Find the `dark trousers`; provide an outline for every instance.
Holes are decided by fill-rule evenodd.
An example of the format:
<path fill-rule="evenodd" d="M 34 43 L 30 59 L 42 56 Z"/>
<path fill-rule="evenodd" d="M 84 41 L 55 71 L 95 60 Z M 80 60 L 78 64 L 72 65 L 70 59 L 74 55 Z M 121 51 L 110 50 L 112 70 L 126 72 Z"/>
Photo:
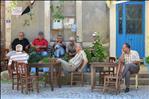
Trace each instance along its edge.
<path fill-rule="evenodd" d="M 134 74 L 139 72 L 140 68 L 139 65 L 138 65 L 131 63 L 129 64 L 125 64 L 124 69 L 122 75 L 123 78 L 125 78 L 125 82 L 126 88 L 129 88 L 130 82 L 130 74 Z"/>

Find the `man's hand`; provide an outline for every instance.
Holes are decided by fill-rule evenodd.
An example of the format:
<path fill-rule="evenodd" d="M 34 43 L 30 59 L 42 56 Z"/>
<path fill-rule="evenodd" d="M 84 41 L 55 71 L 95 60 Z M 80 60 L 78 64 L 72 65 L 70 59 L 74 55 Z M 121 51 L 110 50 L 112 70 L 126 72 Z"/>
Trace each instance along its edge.
<path fill-rule="evenodd" d="M 119 62 L 123 64 L 124 64 L 124 53 L 122 49 L 122 53 L 119 59 Z"/>
<path fill-rule="evenodd" d="M 140 63 L 140 61 L 134 61 L 133 64 L 139 65 Z"/>
<path fill-rule="evenodd" d="M 39 46 L 35 46 L 36 49 L 39 49 L 41 47 Z"/>
<path fill-rule="evenodd" d="M 29 49 L 30 45 L 28 45 L 24 48 L 26 49 Z"/>

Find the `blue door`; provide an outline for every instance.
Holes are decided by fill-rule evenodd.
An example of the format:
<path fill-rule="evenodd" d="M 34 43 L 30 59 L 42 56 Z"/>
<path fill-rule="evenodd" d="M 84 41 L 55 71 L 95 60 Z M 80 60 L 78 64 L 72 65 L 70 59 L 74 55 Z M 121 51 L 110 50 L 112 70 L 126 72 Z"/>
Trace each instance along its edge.
<path fill-rule="evenodd" d="M 118 58 L 121 54 L 122 45 L 126 42 L 130 44 L 131 48 L 132 49 L 138 51 L 141 58 L 145 57 L 144 56 L 145 50 L 144 46 L 145 48 L 145 25 L 144 27 L 145 23 L 145 2 L 141 2 L 129 1 L 131 2 L 127 2 L 119 4 L 116 5 L 116 55 Z"/>

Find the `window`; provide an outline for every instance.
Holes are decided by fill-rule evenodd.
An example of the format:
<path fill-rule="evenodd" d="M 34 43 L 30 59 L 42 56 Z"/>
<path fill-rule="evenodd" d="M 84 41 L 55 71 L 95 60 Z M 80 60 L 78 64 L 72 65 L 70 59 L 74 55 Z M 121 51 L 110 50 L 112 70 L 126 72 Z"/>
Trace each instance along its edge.
<path fill-rule="evenodd" d="M 131 34 L 138 34 L 142 33 L 142 5 L 126 5 L 126 33 Z"/>
<path fill-rule="evenodd" d="M 119 33 L 122 34 L 122 16 L 123 18 L 122 11 L 122 5 L 119 5 L 118 11 L 119 15 L 118 20 L 119 18 Z"/>

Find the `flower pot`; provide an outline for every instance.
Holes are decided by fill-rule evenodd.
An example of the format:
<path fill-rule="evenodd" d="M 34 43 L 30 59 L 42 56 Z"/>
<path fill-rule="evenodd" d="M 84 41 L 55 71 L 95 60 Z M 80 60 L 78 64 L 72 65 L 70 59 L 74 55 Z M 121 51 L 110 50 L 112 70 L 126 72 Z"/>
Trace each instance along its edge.
<path fill-rule="evenodd" d="M 63 21 L 60 19 L 54 19 L 53 22 L 52 29 L 62 29 L 63 27 Z"/>

